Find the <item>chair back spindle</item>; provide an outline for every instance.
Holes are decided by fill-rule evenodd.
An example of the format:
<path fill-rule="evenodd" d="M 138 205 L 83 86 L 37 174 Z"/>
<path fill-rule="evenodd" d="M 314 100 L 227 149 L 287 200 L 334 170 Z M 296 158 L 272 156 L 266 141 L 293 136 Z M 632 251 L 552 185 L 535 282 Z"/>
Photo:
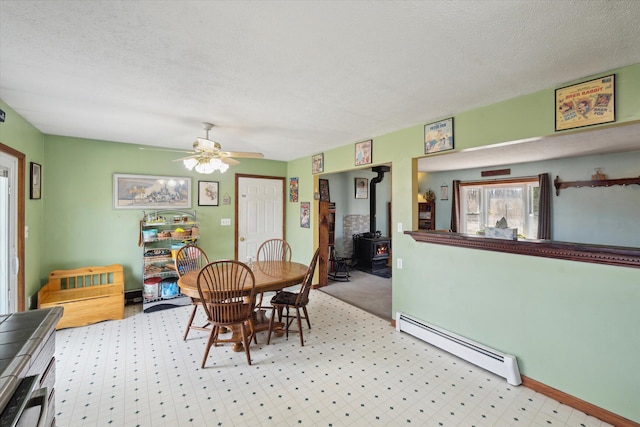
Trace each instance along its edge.
<path fill-rule="evenodd" d="M 292 254 L 292 250 L 288 242 L 282 239 L 271 239 L 262 243 L 258 249 L 257 258 L 258 261 L 291 261 Z"/>
<path fill-rule="evenodd" d="M 206 253 L 198 246 L 194 244 L 190 244 L 183 247 L 177 252 L 175 260 L 175 269 L 180 277 L 189 272 L 194 271 L 198 271 L 209 263 Z"/>

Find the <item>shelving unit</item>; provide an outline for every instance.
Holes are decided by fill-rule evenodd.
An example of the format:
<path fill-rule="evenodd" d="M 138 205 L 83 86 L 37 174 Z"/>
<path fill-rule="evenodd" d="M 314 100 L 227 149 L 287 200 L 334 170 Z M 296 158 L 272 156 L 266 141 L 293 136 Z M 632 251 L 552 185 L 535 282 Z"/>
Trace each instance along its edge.
<path fill-rule="evenodd" d="M 633 178 L 613 179 L 588 180 L 582 181 L 573 181 L 561 182 L 558 175 L 554 181 L 554 185 L 556 189 L 556 196 L 559 196 L 560 189 L 564 189 L 573 187 L 577 188 L 584 187 L 607 187 L 615 185 L 620 185 L 624 186 L 633 184 L 640 185 L 640 177 Z"/>
<path fill-rule="evenodd" d="M 143 218 L 141 222 L 140 239 L 143 250 L 143 310 L 146 312 L 163 308 L 169 308 L 189 304 L 189 299 L 182 295 L 177 284 L 178 275 L 175 269 L 174 259 L 177 251 L 186 244 L 199 241 L 199 225 L 197 221 L 196 212 L 166 210 L 164 211 L 143 212 Z M 177 229 L 183 229 L 182 233 Z"/>
<path fill-rule="evenodd" d="M 436 218 L 435 219 L 436 212 L 435 205 L 435 201 L 430 202 L 424 202 L 418 203 L 418 228 L 422 230 L 434 230 Z"/>

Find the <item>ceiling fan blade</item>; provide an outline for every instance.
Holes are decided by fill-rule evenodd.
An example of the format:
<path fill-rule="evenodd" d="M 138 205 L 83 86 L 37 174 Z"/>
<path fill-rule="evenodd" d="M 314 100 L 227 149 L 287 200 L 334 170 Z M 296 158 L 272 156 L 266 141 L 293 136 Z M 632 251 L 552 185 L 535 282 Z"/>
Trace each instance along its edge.
<path fill-rule="evenodd" d="M 151 151 L 152 151 L 173 152 L 195 154 L 195 152 L 193 151 L 182 150 L 174 149 L 151 148 L 141 147 L 139 147 L 140 150 Z"/>
<path fill-rule="evenodd" d="M 228 157 L 221 157 L 220 159 L 222 162 L 231 166 L 234 166 L 240 164 L 240 162 L 232 158 Z"/>
<path fill-rule="evenodd" d="M 246 158 L 264 158 L 264 156 L 262 153 L 252 152 L 221 152 L 219 153 L 223 156 L 231 157 Z"/>

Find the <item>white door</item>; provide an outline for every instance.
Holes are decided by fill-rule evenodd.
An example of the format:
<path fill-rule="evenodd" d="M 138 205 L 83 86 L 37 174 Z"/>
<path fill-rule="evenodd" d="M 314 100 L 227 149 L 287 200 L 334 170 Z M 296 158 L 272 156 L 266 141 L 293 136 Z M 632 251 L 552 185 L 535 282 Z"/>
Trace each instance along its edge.
<path fill-rule="evenodd" d="M 17 215 L 16 183 L 17 175 L 17 159 L 4 153 L 0 153 L 0 315 L 17 311 L 17 276 L 18 272 L 17 239 L 16 233 Z"/>
<path fill-rule="evenodd" d="M 237 245 L 237 260 L 244 262 L 250 257 L 255 259 L 258 247 L 266 240 L 274 238 L 284 238 L 284 179 L 276 178 L 266 178 L 246 177 L 238 176 L 237 181 L 237 210 L 238 214 L 236 239 Z"/>

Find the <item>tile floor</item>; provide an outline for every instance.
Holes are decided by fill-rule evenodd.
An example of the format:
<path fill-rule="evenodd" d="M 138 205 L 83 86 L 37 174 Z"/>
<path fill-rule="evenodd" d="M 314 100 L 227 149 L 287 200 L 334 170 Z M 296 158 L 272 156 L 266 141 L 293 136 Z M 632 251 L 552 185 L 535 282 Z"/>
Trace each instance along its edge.
<path fill-rule="evenodd" d="M 389 322 L 320 292 L 312 291 L 309 309 L 313 328 L 305 333 L 305 347 L 300 347 L 298 336 L 272 338 L 272 345 L 266 346 L 266 332 L 258 335 L 259 344 L 251 346 L 252 366 L 247 365 L 244 353 L 233 353 L 228 345 L 212 348 L 205 369 L 200 368 L 206 333 L 192 331 L 186 343 L 181 338 L 190 307 L 182 307 L 150 313 L 141 313 L 141 306 L 126 306 L 126 319 L 59 331 L 57 335 L 56 396 L 56 414 L 58 426 L 374 426 L 594 426 L 609 425 L 524 387 L 512 387 L 503 379 L 445 353 L 391 327 Z"/>

